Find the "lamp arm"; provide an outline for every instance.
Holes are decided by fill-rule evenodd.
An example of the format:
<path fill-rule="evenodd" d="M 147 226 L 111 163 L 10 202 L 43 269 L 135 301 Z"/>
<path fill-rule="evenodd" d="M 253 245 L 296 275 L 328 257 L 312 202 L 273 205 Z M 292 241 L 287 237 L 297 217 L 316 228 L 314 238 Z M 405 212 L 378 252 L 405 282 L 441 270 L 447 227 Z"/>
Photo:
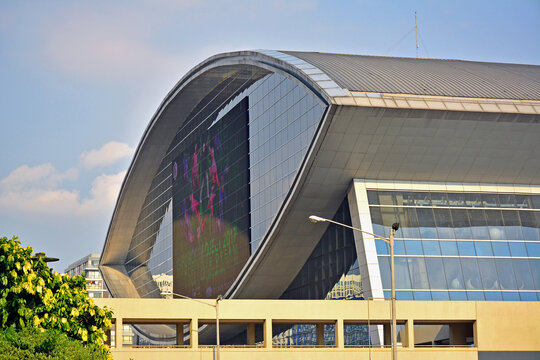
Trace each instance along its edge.
<path fill-rule="evenodd" d="M 386 238 L 380 236 L 355 227 L 351 226 L 341 223 L 328 219 L 325 219 L 326 222 L 334 223 L 334 224 L 349 228 L 372 236 L 376 238 L 384 241 L 390 244 L 390 240 Z"/>

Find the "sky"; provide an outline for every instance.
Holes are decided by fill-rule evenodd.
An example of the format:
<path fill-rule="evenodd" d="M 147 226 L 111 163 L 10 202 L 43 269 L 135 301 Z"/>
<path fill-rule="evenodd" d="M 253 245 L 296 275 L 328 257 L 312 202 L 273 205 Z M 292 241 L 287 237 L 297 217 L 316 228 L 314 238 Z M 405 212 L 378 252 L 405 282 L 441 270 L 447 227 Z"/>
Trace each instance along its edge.
<path fill-rule="evenodd" d="M 407 57 L 416 57 L 414 23 L 414 11 L 418 15 L 419 57 L 534 64 L 540 64 L 540 0 L 393 1 L 387 0 L 330 1 L 314 0 L 206 0 L 16 1 L 0 0 L 0 237 L 18 235 L 23 244 L 61 260 L 51 264 L 58 272 L 87 254 L 101 252 L 121 184 L 145 128 L 165 95 L 187 71 L 208 57 L 222 52 L 255 49 L 296 50 Z"/>

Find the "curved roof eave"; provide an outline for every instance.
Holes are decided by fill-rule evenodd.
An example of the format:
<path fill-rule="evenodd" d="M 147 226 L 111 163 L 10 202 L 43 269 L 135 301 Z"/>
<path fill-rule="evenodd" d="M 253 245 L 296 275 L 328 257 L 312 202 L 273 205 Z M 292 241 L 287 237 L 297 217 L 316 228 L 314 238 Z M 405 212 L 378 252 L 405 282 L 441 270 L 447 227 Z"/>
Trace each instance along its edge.
<path fill-rule="evenodd" d="M 306 74 L 299 66 L 273 56 L 271 51 L 243 51 L 220 54 L 211 57 L 195 67 L 180 80 L 167 95 L 158 108 L 144 132 L 122 184 L 109 227 L 100 262 L 100 266 L 106 278 L 108 269 L 112 266 L 117 268 L 122 266 L 129 248 L 132 236 L 147 193 L 160 161 L 155 160 L 163 157 L 179 125 L 185 120 L 191 108 L 187 106 L 182 107 L 179 99 L 183 96 L 193 96 L 191 104 L 196 103 L 198 94 L 186 94 L 203 75 L 215 71 L 217 75 L 223 68 L 223 75 L 238 65 L 252 66 L 274 72 L 279 72 L 296 79 L 318 96 L 327 104 L 332 103 L 331 94 L 338 95 L 336 85 L 323 82 Z M 209 88 L 214 84 L 210 83 L 198 84 Z M 173 117 L 170 112 L 175 112 Z M 198 93 L 204 93 L 204 89 Z"/>

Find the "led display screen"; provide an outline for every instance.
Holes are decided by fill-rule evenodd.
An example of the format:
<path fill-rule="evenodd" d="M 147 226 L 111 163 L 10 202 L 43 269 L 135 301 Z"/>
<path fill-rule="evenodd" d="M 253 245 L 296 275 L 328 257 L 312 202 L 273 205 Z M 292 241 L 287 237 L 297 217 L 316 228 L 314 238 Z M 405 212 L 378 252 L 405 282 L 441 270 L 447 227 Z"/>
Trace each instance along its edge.
<path fill-rule="evenodd" d="M 203 123 L 178 145 L 181 149 L 177 158 L 172 162 L 173 194 L 173 291 L 190 297 L 213 298 L 226 292 L 242 268 L 250 254 L 249 240 L 249 172 L 248 141 L 248 102 L 247 97 L 215 123 Z"/>

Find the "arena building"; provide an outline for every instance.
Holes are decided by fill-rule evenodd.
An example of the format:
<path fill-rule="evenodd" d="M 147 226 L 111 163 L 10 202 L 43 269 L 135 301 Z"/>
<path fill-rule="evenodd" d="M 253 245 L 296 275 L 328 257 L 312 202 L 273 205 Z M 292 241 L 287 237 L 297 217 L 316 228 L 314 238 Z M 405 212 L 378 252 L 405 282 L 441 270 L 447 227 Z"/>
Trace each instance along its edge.
<path fill-rule="evenodd" d="M 324 299 L 334 292 L 353 298 L 390 298 L 389 253 L 385 242 L 342 227 L 309 223 L 309 215 L 323 216 L 387 238 L 392 222 L 402 224 L 396 236 L 396 284 L 398 300 L 491 300 L 540 301 L 540 66 L 529 65 L 261 50 L 220 54 L 207 59 L 184 76 L 163 100 L 143 135 L 120 192 L 99 265 L 110 293 L 115 297 L 159 298 L 162 293 L 155 279 L 165 276 L 172 281 L 173 292 L 196 298 L 283 299 Z"/>

